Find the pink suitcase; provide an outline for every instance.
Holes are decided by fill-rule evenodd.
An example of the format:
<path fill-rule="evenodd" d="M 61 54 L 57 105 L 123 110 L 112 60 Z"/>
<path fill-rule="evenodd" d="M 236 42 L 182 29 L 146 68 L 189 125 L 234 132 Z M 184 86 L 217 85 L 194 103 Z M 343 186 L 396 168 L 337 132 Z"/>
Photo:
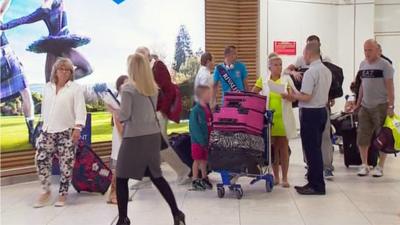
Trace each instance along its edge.
<path fill-rule="evenodd" d="M 264 114 L 253 110 L 241 108 L 236 108 L 224 107 L 216 110 L 213 116 L 214 121 L 213 124 L 213 129 L 221 131 L 235 131 L 248 133 L 258 135 L 262 134 L 264 126 Z"/>
<path fill-rule="evenodd" d="M 224 107 L 229 107 L 242 108 L 254 110 L 260 113 L 265 113 L 266 109 L 266 105 L 267 101 L 266 97 L 255 93 L 249 92 L 228 92 L 224 94 L 223 108 Z"/>

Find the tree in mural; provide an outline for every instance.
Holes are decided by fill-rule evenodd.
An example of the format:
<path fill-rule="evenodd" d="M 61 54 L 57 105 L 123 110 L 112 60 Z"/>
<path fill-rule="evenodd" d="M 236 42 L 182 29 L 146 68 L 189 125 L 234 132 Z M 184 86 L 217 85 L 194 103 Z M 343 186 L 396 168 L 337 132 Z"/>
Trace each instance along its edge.
<path fill-rule="evenodd" d="M 182 64 L 184 64 L 187 58 L 193 55 L 193 52 L 191 48 L 191 38 L 187 30 L 185 25 L 181 25 L 179 28 L 178 34 L 176 39 L 175 50 L 175 55 L 174 59 L 175 59 L 174 69 L 178 72 Z"/>
<path fill-rule="evenodd" d="M 195 56 L 191 56 L 187 58 L 184 64 L 181 65 L 179 72 L 183 74 L 188 78 L 194 78 L 198 71 L 200 66 L 198 58 Z"/>
<path fill-rule="evenodd" d="M 195 56 L 199 58 L 201 57 L 201 56 L 204 52 L 202 48 L 197 48 L 199 49 L 195 52 Z"/>

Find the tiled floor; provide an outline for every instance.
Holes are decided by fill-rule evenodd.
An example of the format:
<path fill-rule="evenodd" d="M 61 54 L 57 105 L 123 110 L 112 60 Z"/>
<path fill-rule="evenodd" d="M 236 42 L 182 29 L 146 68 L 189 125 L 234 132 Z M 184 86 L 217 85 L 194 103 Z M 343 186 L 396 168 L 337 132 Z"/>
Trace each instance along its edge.
<path fill-rule="evenodd" d="M 228 195 L 225 199 L 217 199 L 216 191 L 198 192 L 188 191 L 188 187 L 179 187 L 173 184 L 173 188 L 180 208 L 187 214 L 187 225 L 264 225 L 268 224 L 275 225 L 400 225 L 400 158 L 389 157 L 385 170 L 385 176 L 381 178 L 374 178 L 370 177 L 360 178 L 355 175 L 356 168 L 346 169 L 343 164 L 343 156 L 335 152 L 335 180 L 327 183 L 327 196 L 299 196 L 293 188 L 287 189 L 280 187 L 275 187 L 271 193 L 266 193 L 262 182 L 252 186 L 247 184 L 249 180 L 245 178 L 241 179 L 239 183 L 243 184 L 244 194 L 243 200 L 237 200 Z M 8 225 L 40 225 L 44 224 L 55 225 L 63 224 L 80 225 L 103 225 L 114 224 L 117 214 L 117 207 L 105 204 L 105 197 L 97 194 L 77 194 L 72 187 L 67 207 L 62 208 L 48 207 L 36 210 L 31 207 L 40 189 L 37 182 L 1 187 L 1 224 Z M 172 223 L 168 207 L 154 188 L 131 192 L 133 196 L 133 202 L 129 203 L 129 215 L 133 224 L 144 225 L 167 225 Z M 292 185 L 304 184 L 304 167 L 301 156 L 299 140 L 295 140 L 290 143 L 293 150 L 290 171 L 290 180 Z M 168 168 L 164 166 L 166 178 L 173 180 L 173 174 Z M 218 181 L 218 176 L 214 175 L 213 180 Z"/>

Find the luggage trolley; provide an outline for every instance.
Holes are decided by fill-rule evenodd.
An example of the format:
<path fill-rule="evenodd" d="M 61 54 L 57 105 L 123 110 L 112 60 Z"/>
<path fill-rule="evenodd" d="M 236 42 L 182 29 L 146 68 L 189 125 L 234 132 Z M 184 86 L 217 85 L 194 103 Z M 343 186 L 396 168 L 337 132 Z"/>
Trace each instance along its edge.
<path fill-rule="evenodd" d="M 250 183 L 252 186 L 260 181 L 265 181 L 265 187 L 267 192 L 271 192 L 273 188 L 274 184 L 274 178 L 271 172 L 272 171 L 271 142 L 271 137 L 270 132 L 273 119 L 273 111 L 268 110 L 265 114 L 265 124 L 263 136 L 265 145 L 263 156 L 264 162 L 262 165 L 258 165 L 260 172 L 259 174 L 252 174 L 245 172 L 241 172 L 239 173 L 226 170 L 215 170 L 221 175 L 222 183 L 217 183 L 217 194 L 219 198 L 223 198 L 225 195 L 225 185 L 229 188 L 230 191 L 234 192 L 237 199 L 241 199 L 244 193 L 241 185 L 235 182 L 241 177 L 250 177 L 254 179 Z"/>

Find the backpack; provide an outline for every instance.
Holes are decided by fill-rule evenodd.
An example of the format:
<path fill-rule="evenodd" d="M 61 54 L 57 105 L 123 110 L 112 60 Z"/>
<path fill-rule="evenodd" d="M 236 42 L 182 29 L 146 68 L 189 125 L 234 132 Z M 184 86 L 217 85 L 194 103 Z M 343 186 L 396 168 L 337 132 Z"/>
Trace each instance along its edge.
<path fill-rule="evenodd" d="M 385 122 L 383 126 L 380 130 L 376 138 L 373 143 L 376 148 L 378 150 L 388 154 L 395 154 L 395 155 L 400 152 L 400 117 L 396 114 L 392 117 L 387 116 L 385 120 Z"/>
<path fill-rule="evenodd" d="M 102 194 L 106 193 L 111 183 L 112 177 L 112 172 L 96 153 L 87 145 L 81 140 L 77 148 L 75 163 L 73 169 L 72 184 L 78 193 L 82 191 L 91 192 L 97 192 Z"/>
<path fill-rule="evenodd" d="M 394 145 L 394 141 L 393 134 L 391 129 L 386 127 L 384 127 L 380 129 L 380 131 L 375 139 L 374 138 L 373 145 L 375 149 L 385 153 L 388 154 L 395 154 L 395 155 L 399 152 L 395 150 Z"/>
<path fill-rule="evenodd" d="M 343 91 L 342 86 L 344 79 L 343 71 L 342 68 L 332 63 L 323 61 L 321 60 L 324 65 L 331 71 L 332 75 L 332 79 L 330 88 L 329 93 L 329 99 L 333 99 L 338 98 L 343 96 Z M 300 91 L 301 89 L 302 81 L 298 81 L 291 75 L 290 75 L 296 88 Z M 307 68 L 301 68 L 297 70 L 297 71 L 303 74 L 309 69 Z M 293 102 L 293 107 L 298 107 L 298 101 L 294 101 L 296 102 Z"/>
<path fill-rule="evenodd" d="M 332 75 L 332 80 L 329 92 L 329 99 L 333 99 L 338 98 L 343 96 L 343 91 L 342 86 L 344 79 L 343 71 L 342 68 L 332 63 L 323 61 L 323 64 L 331 71 Z"/>

